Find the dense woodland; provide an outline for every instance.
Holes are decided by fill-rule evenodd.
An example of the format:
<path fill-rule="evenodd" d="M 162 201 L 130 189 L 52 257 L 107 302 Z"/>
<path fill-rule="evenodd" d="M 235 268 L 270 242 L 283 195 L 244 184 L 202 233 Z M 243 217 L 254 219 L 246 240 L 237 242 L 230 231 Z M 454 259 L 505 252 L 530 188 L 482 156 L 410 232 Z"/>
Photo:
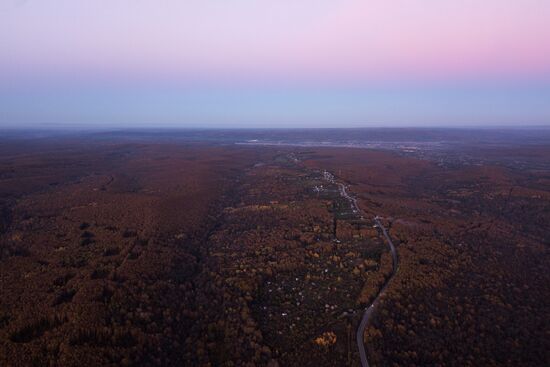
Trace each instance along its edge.
<path fill-rule="evenodd" d="M 252 147 L 192 143 L 111 141 L 85 142 L 67 139 L 62 141 L 5 142 L 0 148 L 0 365 L 12 366 L 141 365 L 252 366 L 359 366 L 355 332 L 365 306 L 372 302 L 391 274 L 391 255 L 371 219 L 379 214 L 399 250 L 399 268 L 383 295 L 364 337 L 371 366 L 473 365 L 545 366 L 550 363 L 549 323 L 550 172 L 490 165 L 446 167 L 424 160 L 364 149 L 319 149 Z M 323 178 L 324 169 L 333 173 L 357 198 L 364 213 L 353 213 L 335 185 Z"/>
<path fill-rule="evenodd" d="M 399 270 L 383 299 L 373 323 L 366 331 L 365 340 L 372 363 L 380 366 L 407 365 L 445 365 L 456 366 L 501 365 L 516 366 L 520 365 L 543 366 L 550 362 L 548 330 L 550 317 L 549 257 L 550 233 L 550 185 L 548 172 L 483 165 L 446 168 L 438 167 L 427 161 L 419 163 L 412 159 L 371 152 L 371 160 L 358 161 L 364 153 L 357 151 L 331 151 L 324 160 L 310 160 L 310 165 L 338 169 L 342 177 L 352 182 L 366 209 L 386 216 L 391 235 L 397 243 L 400 260 Z"/>

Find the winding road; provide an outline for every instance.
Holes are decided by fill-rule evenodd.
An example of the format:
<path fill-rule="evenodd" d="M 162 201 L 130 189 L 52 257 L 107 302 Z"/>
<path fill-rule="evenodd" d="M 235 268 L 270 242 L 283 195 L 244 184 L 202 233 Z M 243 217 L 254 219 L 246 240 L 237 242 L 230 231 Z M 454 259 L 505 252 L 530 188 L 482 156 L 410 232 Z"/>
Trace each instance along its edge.
<path fill-rule="evenodd" d="M 381 222 L 379 216 L 375 216 L 374 220 L 376 227 L 381 230 L 391 252 L 393 264 L 392 269 L 392 273 L 378 293 L 372 303 L 366 307 L 362 318 L 356 333 L 356 339 L 360 357 L 362 367 L 367 367 L 369 366 L 364 343 L 364 331 L 368 324 L 379 301 L 381 296 L 384 292 L 395 275 L 398 269 L 398 258 L 397 251 L 386 229 Z M 357 199 L 349 195 L 344 184 L 335 181 L 334 176 L 325 171 L 325 178 L 330 181 L 338 185 L 341 196 L 345 198 L 351 203 L 351 207 L 353 211 L 363 214 L 363 211 L 358 207 Z"/>
<path fill-rule="evenodd" d="M 392 255 L 393 263 L 392 273 L 378 293 L 372 303 L 366 308 L 361 321 L 357 330 L 356 337 L 362 367 L 368 367 L 369 365 L 367 357 L 363 338 L 365 329 L 372 316 L 373 312 L 379 301 L 381 296 L 386 289 L 396 273 L 398 266 L 398 258 L 396 249 L 385 228 L 380 221 L 380 219 L 377 215 L 374 219 L 376 224 L 381 230 L 388 244 Z"/>

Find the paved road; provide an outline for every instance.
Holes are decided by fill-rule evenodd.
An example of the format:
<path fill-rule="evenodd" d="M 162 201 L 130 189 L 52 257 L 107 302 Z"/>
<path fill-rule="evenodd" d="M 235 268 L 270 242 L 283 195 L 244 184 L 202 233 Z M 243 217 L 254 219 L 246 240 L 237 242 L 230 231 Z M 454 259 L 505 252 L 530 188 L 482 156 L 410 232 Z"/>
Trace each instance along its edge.
<path fill-rule="evenodd" d="M 398 263 L 398 258 L 396 249 L 390 237 L 387 232 L 387 231 L 380 221 L 380 217 L 376 216 L 374 220 L 378 227 L 381 229 L 384 236 L 387 242 L 389 247 L 392 254 L 393 262 L 393 272 L 392 277 L 393 275 L 397 271 Z"/>
<path fill-rule="evenodd" d="M 338 183 L 339 189 L 341 196 L 345 198 L 350 201 L 351 205 L 351 209 L 355 212 L 360 212 L 357 202 L 357 199 L 349 195 L 344 184 L 340 183 Z"/>
<path fill-rule="evenodd" d="M 398 257 L 396 249 L 386 229 L 381 222 L 379 216 L 375 216 L 374 222 L 381 231 L 391 251 L 393 264 L 392 269 L 392 273 L 371 304 L 366 308 L 356 333 L 356 339 L 360 357 L 362 367 L 369 367 L 368 359 L 367 359 L 363 336 L 366 328 L 380 299 L 380 297 L 386 289 L 397 271 L 398 267 Z M 337 183 L 340 193 L 340 195 L 350 201 L 352 210 L 355 212 L 362 213 L 357 203 L 357 199 L 349 195 L 344 184 L 340 183 Z M 335 183 L 334 176 L 325 171 L 325 178 L 330 181 Z"/>
<path fill-rule="evenodd" d="M 374 220 L 376 224 L 381 230 L 388 244 L 392 255 L 393 265 L 392 273 L 371 304 L 366 308 L 356 334 L 356 339 L 362 367 L 368 367 L 369 365 L 365 350 L 364 339 L 364 332 L 380 299 L 381 296 L 388 286 L 397 271 L 398 265 L 398 258 L 396 249 L 385 228 L 380 221 L 380 219 L 377 215 Z"/>

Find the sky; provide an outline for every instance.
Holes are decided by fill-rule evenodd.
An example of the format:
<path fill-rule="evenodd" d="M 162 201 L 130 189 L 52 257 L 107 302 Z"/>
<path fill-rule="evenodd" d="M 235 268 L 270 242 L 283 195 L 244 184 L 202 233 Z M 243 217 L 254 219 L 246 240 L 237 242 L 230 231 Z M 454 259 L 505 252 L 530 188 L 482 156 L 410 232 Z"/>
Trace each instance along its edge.
<path fill-rule="evenodd" d="M 538 0 L 167 0 L 0 0 L 0 127 L 40 127 L 56 126 L 79 127 L 299 127 L 437 126 L 507 126 L 550 125 L 550 0 Z"/>

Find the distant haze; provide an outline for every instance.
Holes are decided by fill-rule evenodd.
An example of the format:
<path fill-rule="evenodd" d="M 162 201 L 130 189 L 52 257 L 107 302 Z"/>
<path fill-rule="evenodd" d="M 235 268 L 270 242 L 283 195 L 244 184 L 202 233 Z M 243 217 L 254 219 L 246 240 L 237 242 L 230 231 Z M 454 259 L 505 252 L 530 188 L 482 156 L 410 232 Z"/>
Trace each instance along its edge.
<path fill-rule="evenodd" d="M 392 1 L 334 0 L 232 0 L 156 0 L 0 0 L 0 127 L 92 126 L 97 127 L 352 127 L 375 126 L 497 126 L 550 125 L 550 0 L 398 0 Z"/>

